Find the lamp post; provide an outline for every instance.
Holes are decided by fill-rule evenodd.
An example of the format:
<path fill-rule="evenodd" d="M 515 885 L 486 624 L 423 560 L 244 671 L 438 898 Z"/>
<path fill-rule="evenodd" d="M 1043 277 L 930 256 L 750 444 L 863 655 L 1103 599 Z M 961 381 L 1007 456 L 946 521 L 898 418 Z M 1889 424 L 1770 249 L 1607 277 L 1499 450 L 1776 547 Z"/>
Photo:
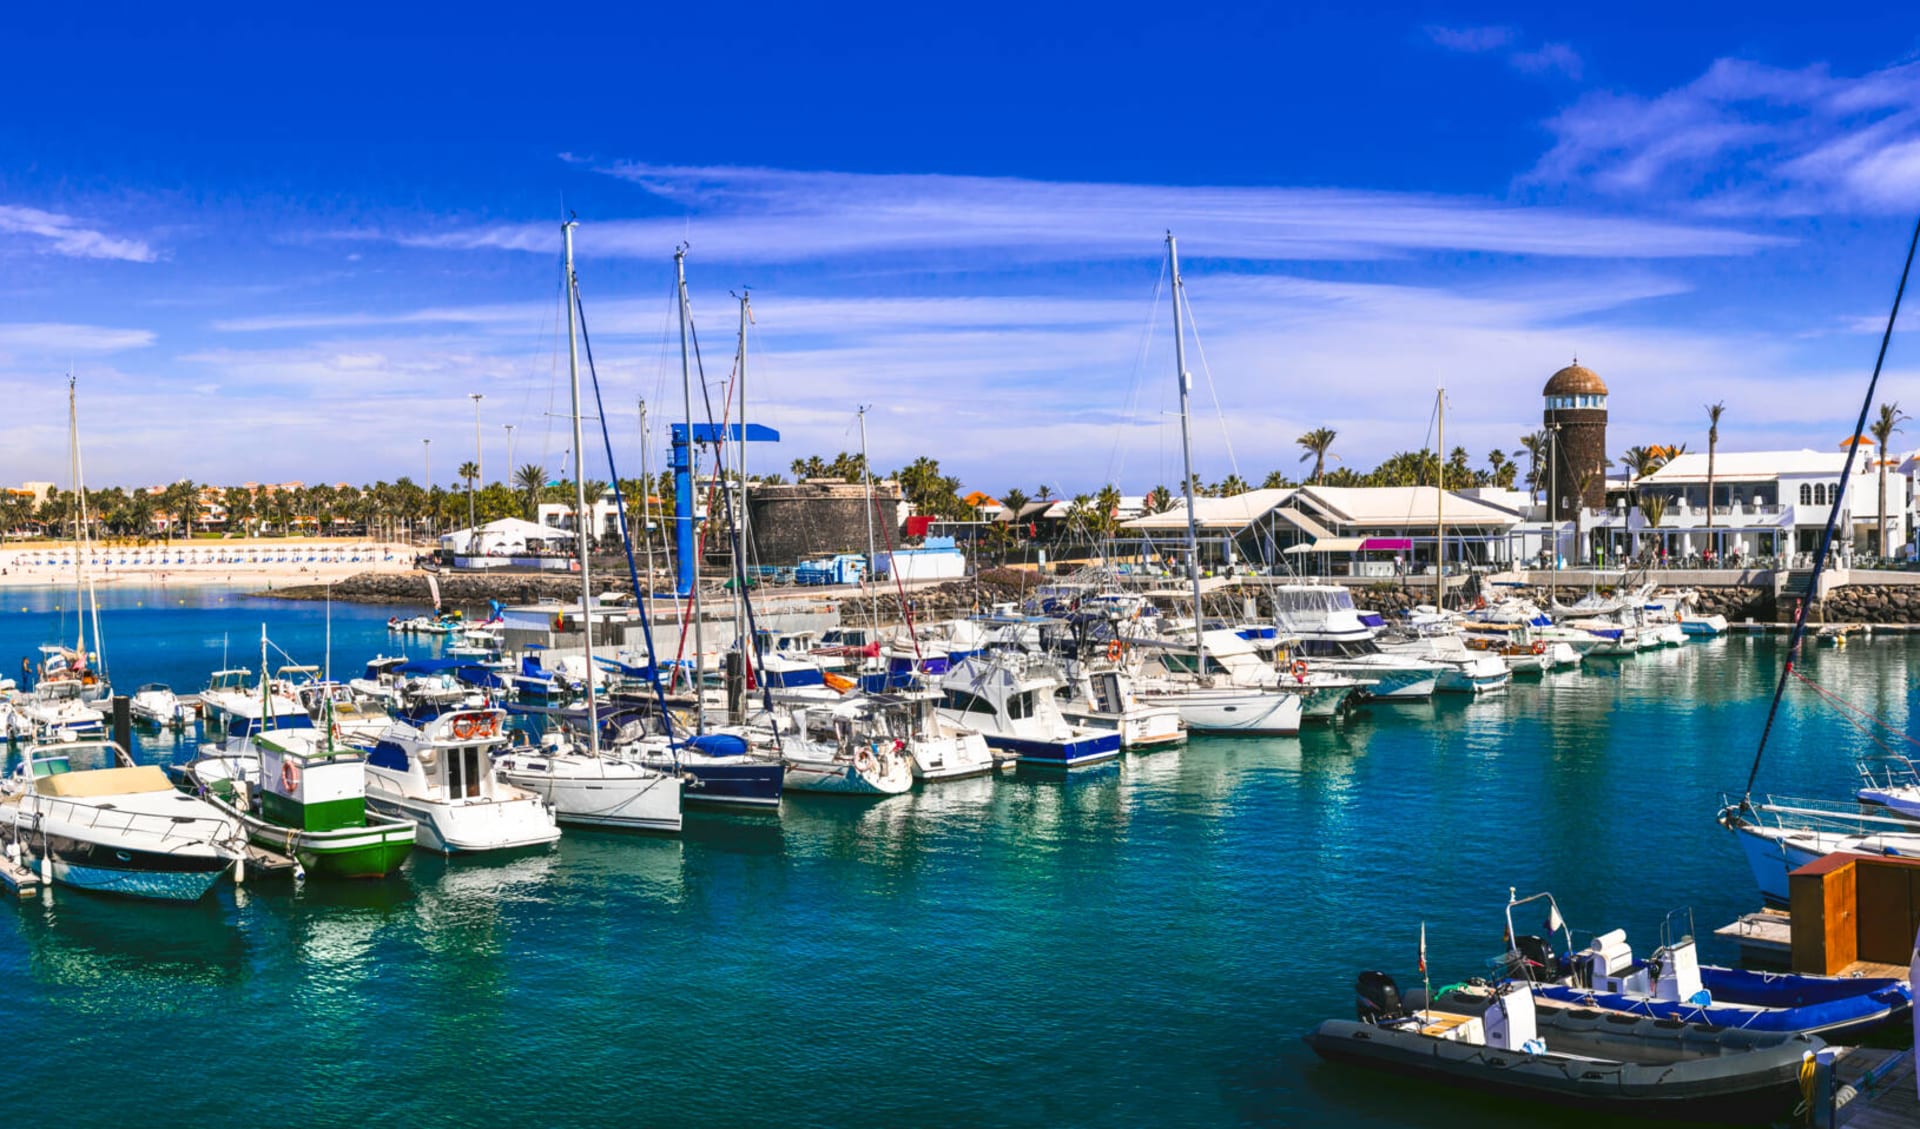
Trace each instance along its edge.
<path fill-rule="evenodd" d="M 507 435 L 509 463 L 507 481 L 510 490 L 513 484 L 513 477 L 516 472 L 513 451 L 513 433 L 516 425 L 510 424 L 504 424 L 504 429 Z"/>
<path fill-rule="evenodd" d="M 424 485 L 429 506 L 428 529 L 428 536 L 433 534 L 431 482 L 430 438 L 423 438 L 423 448 L 425 455 Z"/>

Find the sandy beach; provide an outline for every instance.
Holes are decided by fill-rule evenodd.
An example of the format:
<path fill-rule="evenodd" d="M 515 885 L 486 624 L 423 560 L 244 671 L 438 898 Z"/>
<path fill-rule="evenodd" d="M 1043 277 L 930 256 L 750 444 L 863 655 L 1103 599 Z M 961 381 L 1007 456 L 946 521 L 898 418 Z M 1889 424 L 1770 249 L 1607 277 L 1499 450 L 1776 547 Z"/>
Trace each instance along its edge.
<path fill-rule="evenodd" d="M 128 584 L 182 586 L 229 585 L 263 589 L 292 584 L 325 584 L 368 572 L 407 572 L 420 550 L 407 544 L 348 539 L 181 541 L 172 545 L 89 545 L 84 573 L 97 586 Z M 75 545 L 71 542 L 39 542 L 0 548 L 0 588 L 69 587 L 75 580 Z"/>

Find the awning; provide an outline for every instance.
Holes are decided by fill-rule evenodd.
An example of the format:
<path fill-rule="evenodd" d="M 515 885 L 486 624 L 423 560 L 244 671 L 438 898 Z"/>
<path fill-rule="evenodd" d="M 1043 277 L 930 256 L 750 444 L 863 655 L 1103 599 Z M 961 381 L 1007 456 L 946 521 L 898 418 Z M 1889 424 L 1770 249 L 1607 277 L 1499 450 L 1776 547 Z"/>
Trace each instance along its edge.
<path fill-rule="evenodd" d="M 1311 552 L 1354 552 L 1363 549 L 1366 539 L 1355 537 L 1329 537 L 1320 537 L 1310 544 L 1305 543 L 1294 545 L 1282 551 L 1286 554 L 1297 554 Z"/>
<path fill-rule="evenodd" d="M 1315 539 L 1325 539 L 1333 536 L 1331 532 L 1296 507 L 1281 506 L 1274 510 L 1277 514 Z"/>
<path fill-rule="evenodd" d="M 1363 551 L 1411 551 L 1413 544 L 1411 538 L 1366 538 L 1361 547 Z"/>

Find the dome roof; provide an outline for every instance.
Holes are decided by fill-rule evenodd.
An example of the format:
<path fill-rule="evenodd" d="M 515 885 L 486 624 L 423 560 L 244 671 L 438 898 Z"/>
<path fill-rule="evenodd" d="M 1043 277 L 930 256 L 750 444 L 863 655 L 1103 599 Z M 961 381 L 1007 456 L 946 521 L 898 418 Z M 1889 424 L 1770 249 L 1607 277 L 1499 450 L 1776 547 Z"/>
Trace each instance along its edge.
<path fill-rule="evenodd" d="M 1605 395 L 1609 392 L 1601 378 L 1594 372 L 1576 362 L 1555 372 L 1543 389 L 1543 396 L 1570 395 Z"/>

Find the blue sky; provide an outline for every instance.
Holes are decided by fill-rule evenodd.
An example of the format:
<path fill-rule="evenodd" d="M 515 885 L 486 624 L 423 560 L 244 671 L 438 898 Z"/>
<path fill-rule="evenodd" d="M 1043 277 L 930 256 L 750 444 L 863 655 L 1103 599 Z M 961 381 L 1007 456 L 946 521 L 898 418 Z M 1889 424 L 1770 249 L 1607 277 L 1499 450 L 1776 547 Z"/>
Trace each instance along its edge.
<path fill-rule="evenodd" d="M 678 411 L 670 253 L 683 238 L 710 378 L 726 378 L 738 288 L 753 288 L 753 415 L 787 436 L 759 465 L 855 446 L 854 407 L 870 402 L 871 447 L 884 467 L 930 452 L 973 487 L 1082 490 L 1116 479 L 1132 492 L 1178 477 L 1170 334 L 1159 283 L 1164 229 L 1179 234 L 1199 337 L 1200 473 L 1300 471 L 1294 436 L 1322 423 L 1340 430 L 1336 453 L 1360 468 L 1427 441 L 1433 389 L 1448 387 L 1447 439 L 1481 455 L 1537 423 L 1539 384 L 1575 353 L 1612 385 L 1615 453 L 1636 442 L 1704 442 L 1703 403 L 1725 398 L 1728 447 L 1832 446 L 1847 430 L 1920 197 L 1920 23 L 1889 5 L 1848 17 L 1769 5 L 1608 5 L 1604 14 L 1499 6 L 1291 7 L 1188 5 L 907 5 L 638 7 L 332 6 L 322 21 L 251 7 L 0 15 L 0 381 L 8 391 L 0 481 L 65 477 L 64 370 L 79 373 L 90 482 L 419 478 L 425 437 L 441 482 L 473 448 L 471 392 L 481 392 L 488 477 L 506 466 L 506 423 L 515 425 L 515 461 L 560 466 L 566 442 L 556 260 L 563 207 L 579 213 L 579 266 L 624 471 L 636 465 L 635 400 Z M 1920 366 L 1901 337 L 1884 391 L 1920 412 Z"/>

